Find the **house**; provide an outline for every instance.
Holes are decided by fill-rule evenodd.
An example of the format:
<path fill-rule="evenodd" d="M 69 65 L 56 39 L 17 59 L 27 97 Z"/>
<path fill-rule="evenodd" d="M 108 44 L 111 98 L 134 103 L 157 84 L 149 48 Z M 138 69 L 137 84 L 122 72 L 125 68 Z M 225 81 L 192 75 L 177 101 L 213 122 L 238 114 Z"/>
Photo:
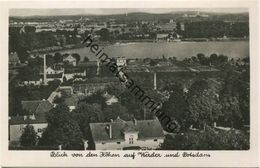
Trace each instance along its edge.
<path fill-rule="evenodd" d="M 62 71 L 62 73 L 54 74 L 46 74 L 46 82 L 57 80 L 60 80 L 62 84 L 63 80 L 64 74 Z"/>
<path fill-rule="evenodd" d="M 164 40 L 168 39 L 169 35 L 166 33 L 162 34 L 157 34 L 156 40 L 157 39 L 158 40 Z"/>
<path fill-rule="evenodd" d="M 64 58 L 63 57 L 63 62 L 66 62 L 70 65 L 76 66 L 77 64 L 76 58 L 75 58 L 71 55 L 68 56 Z"/>
<path fill-rule="evenodd" d="M 9 120 L 9 136 L 10 144 L 13 145 L 19 145 L 19 141 L 24 129 L 28 124 L 33 126 L 36 133 L 37 133 L 38 137 L 41 137 L 43 131 L 47 126 L 48 125 L 45 117 L 46 112 L 50 111 L 53 107 L 53 106 L 49 101 L 45 100 L 33 100 L 31 101 L 22 101 L 21 103 L 23 111 L 24 109 L 27 113 L 27 114 L 23 116 L 19 116 L 11 117 Z"/>
<path fill-rule="evenodd" d="M 31 100 L 27 101 L 21 101 L 22 109 L 26 111 L 29 114 L 27 115 L 39 114 L 43 114 L 49 111 L 53 108 L 53 105 L 47 100 Z"/>
<path fill-rule="evenodd" d="M 166 32 L 170 32 L 174 30 L 176 30 L 177 26 L 177 23 L 175 22 L 168 22 L 170 23 L 162 24 L 161 24 L 156 27 L 160 30 L 158 31 Z"/>
<path fill-rule="evenodd" d="M 164 135 L 163 130 L 158 119 L 152 120 L 141 120 L 125 121 L 119 118 L 114 121 L 103 123 L 90 123 L 90 128 L 93 139 L 89 142 L 94 144 L 96 150 L 124 150 L 132 148 L 137 149 L 157 149 L 164 140 Z"/>
<path fill-rule="evenodd" d="M 73 94 L 73 90 L 72 86 L 59 86 L 58 92 L 59 91 L 65 93 L 65 94 L 70 96 L 71 95 Z"/>
<path fill-rule="evenodd" d="M 25 79 L 20 83 L 23 85 L 41 85 L 43 81 L 42 78 L 42 76 L 40 75 L 29 75 L 31 76 L 26 76 Z"/>
<path fill-rule="evenodd" d="M 64 74 L 64 78 L 65 76 L 66 80 L 73 79 L 75 77 L 79 77 L 83 78 L 86 77 L 86 70 L 81 68 L 66 68 Z"/>
<path fill-rule="evenodd" d="M 127 61 L 125 57 L 118 57 L 116 60 L 117 67 L 118 66 L 126 66 L 127 65 Z"/>
<path fill-rule="evenodd" d="M 20 144 L 20 138 L 23 133 L 24 129 L 28 124 L 32 126 L 37 134 L 38 137 L 41 137 L 44 130 L 47 126 L 48 124 L 45 117 L 45 114 L 38 114 L 34 115 L 35 114 L 28 116 L 19 116 L 11 117 L 9 120 L 9 142 L 11 146 L 19 146 Z"/>
<path fill-rule="evenodd" d="M 65 71 L 62 69 L 54 69 L 50 67 L 49 66 L 46 70 L 46 74 L 57 74 L 62 73 Z"/>
<path fill-rule="evenodd" d="M 115 103 L 118 103 L 118 98 L 116 96 L 112 95 L 111 95 L 106 92 L 103 96 L 106 100 L 105 101 L 107 105 L 111 105 Z"/>
<path fill-rule="evenodd" d="M 15 65 L 20 64 L 20 61 L 18 56 L 16 52 L 11 52 L 9 55 L 9 65 L 13 66 L 17 66 Z"/>

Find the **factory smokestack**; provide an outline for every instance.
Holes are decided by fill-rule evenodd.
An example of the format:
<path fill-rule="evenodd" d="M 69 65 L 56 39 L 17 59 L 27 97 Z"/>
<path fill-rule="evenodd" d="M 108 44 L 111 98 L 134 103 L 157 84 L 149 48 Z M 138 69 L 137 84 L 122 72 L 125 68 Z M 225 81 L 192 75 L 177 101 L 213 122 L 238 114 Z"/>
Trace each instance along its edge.
<path fill-rule="evenodd" d="M 44 54 L 44 67 L 43 65 L 44 70 L 43 73 L 44 77 L 43 81 L 44 79 L 43 83 L 44 81 L 44 85 L 47 85 L 47 81 L 46 70 L 46 54 Z"/>
<path fill-rule="evenodd" d="M 155 71 L 154 74 L 154 90 L 157 90 L 157 76 Z"/>
<path fill-rule="evenodd" d="M 100 66 L 99 60 L 97 60 L 97 70 L 96 75 L 99 76 Z"/>

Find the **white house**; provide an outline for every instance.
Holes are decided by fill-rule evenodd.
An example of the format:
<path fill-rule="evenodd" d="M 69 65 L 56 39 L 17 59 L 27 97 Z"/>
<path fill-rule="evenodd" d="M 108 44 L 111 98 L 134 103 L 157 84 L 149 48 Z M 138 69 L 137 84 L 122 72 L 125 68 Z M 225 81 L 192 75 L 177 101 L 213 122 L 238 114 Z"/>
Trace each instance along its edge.
<path fill-rule="evenodd" d="M 46 82 L 57 80 L 60 80 L 62 84 L 63 80 L 64 74 L 62 71 L 62 73 L 54 74 L 46 74 Z"/>
<path fill-rule="evenodd" d="M 71 55 L 70 55 L 63 59 L 63 62 L 67 62 L 71 65 L 76 66 L 77 64 L 76 58 L 75 58 Z"/>
<path fill-rule="evenodd" d="M 50 67 L 49 66 L 46 70 L 46 74 L 56 74 L 63 73 L 63 69 L 56 70 Z"/>
<path fill-rule="evenodd" d="M 67 80 L 72 79 L 75 77 L 79 77 L 83 78 L 86 77 L 86 71 L 85 69 L 77 68 L 66 68 L 64 74 L 64 75 Z"/>
<path fill-rule="evenodd" d="M 11 117 L 11 119 L 9 119 L 9 141 L 10 145 L 15 146 L 19 146 L 20 144 L 20 138 L 23 133 L 24 129 L 28 124 L 33 126 L 34 129 L 37 134 L 38 137 L 41 137 L 44 130 L 47 126 L 48 125 L 44 115 L 42 114 L 34 115 L 33 113 L 32 115 L 26 116 L 21 116 Z"/>
<path fill-rule="evenodd" d="M 116 61 L 117 66 L 126 66 L 127 64 L 127 59 L 124 57 L 118 57 Z"/>
<path fill-rule="evenodd" d="M 157 149 L 164 140 L 164 136 L 162 127 L 161 127 L 160 123 L 157 119 L 153 120 L 141 120 L 125 121 L 119 118 L 114 121 L 106 123 L 90 123 L 90 127 L 93 139 L 93 142 L 96 150 L 115 150 L 138 149 Z"/>
<path fill-rule="evenodd" d="M 41 85 L 43 81 L 41 76 L 40 75 L 37 75 L 33 76 L 27 76 L 26 79 L 25 79 L 20 83 L 23 85 Z"/>

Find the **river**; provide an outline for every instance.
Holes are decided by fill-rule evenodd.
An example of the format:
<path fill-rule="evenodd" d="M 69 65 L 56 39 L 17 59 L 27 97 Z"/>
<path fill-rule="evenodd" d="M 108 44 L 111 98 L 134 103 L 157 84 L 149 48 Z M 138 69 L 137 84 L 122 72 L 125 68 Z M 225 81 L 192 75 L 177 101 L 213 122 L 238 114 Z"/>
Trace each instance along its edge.
<path fill-rule="evenodd" d="M 175 57 L 180 60 L 181 60 L 187 57 L 195 56 L 199 53 L 202 53 L 208 56 L 213 53 L 226 55 L 230 58 L 241 58 L 249 56 L 249 41 L 211 41 L 207 42 L 160 42 L 156 43 L 148 42 L 142 42 L 130 43 L 116 44 L 104 46 L 103 51 L 109 55 L 109 57 L 115 57 L 138 58 L 159 58 L 163 55 L 166 57 Z M 81 48 L 62 51 L 61 53 L 76 53 L 80 54 L 82 58 L 86 56 L 91 60 L 96 60 L 95 56 L 89 49 L 85 47 L 86 48 Z"/>

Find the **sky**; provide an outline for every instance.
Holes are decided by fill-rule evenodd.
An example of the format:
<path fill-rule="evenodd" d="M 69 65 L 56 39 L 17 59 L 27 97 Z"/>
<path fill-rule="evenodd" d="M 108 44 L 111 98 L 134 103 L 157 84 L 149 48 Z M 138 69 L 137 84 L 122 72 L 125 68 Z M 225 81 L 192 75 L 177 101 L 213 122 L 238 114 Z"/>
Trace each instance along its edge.
<path fill-rule="evenodd" d="M 116 14 L 120 14 L 136 12 L 157 13 L 166 13 L 180 11 L 193 11 L 210 12 L 231 13 L 235 13 L 247 12 L 249 11 L 245 8 L 194 8 L 184 9 L 178 8 L 180 9 L 174 8 L 176 9 L 170 8 L 163 9 L 157 8 L 150 9 L 132 8 L 126 8 L 128 9 L 120 8 L 115 9 L 109 8 L 105 8 L 93 9 L 95 8 L 89 9 L 83 9 L 71 8 L 69 9 L 10 9 L 10 16 L 31 16 L 38 15 L 42 16 L 63 15 L 85 15 L 90 14 L 101 15 Z"/>

